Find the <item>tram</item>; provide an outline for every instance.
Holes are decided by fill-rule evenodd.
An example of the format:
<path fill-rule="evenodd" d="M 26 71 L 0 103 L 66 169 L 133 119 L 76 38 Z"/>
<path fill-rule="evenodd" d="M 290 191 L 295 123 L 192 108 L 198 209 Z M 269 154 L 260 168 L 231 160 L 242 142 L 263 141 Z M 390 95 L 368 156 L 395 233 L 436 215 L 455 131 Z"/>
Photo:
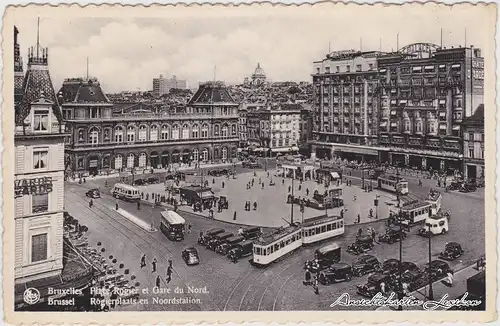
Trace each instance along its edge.
<path fill-rule="evenodd" d="M 414 200 L 402 204 L 401 211 L 406 215 L 407 219 L 407 223 L 411 226 L 426 221 L 424 220 L 432 215 L 432 204 L 426 201 Z"/>
<path fill-rule="evenodd" d="M 389 175 L 385 175 L 383 176 L 379 176 L 377 180 L 378 180 L 378 187 L 381 189 L 396 193 L 398 192 L 403 195 L 408 194 L 409 190 L 408 189 L 408 183 L 405 179 L 399 178 L 395 176 Z"/>
<path fill-rule="evenodd" d="M 342 235 L 345 231 L 344 226 L 344 219 L 339 216 L 327 216 L 323 215 L 308 220 L 301 224 L 295 225 L 280 229 L 272 233 L 261 236 L 258 240 L 254 242 L 252 264 L 260 266 L 266 266 L 287 254 L 305 245 Z"/>
<path fill-rule="evenodd" d="M 429 192 L 428 197 L 426 201 L 432 205 L 431 210 L 431 214 L 434 215 L 438 214 L 441 209 L 442 200 L 442 196 L 440 192 L 439 192 L 432 189 Z"/>

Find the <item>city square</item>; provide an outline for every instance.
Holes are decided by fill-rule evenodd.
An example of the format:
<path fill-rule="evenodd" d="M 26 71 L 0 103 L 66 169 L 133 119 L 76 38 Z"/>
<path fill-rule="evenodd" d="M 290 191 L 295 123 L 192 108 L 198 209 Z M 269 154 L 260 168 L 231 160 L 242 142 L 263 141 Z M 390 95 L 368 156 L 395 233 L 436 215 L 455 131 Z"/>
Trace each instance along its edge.
<path fill-rule="evenodd" d="M 439 21 L 463 24 L 477 44 L 472 45 L 454 36 L 440 37 L 398 37 L 395 45 L 370 41 L 358 47 L 355 32 L 346 30 L 346 41 L 330 45 L 330 36 L 323 36 L 329 52 L 314 41 L 322 26 L 334 29 L 351 22 L 354 16 L 335 13 L 314 23 L 298 15 L 295 23 L 277 21 L 276 26 L 317 26 L 300 33 L 283 33 L 287 44 L 294 44 L 294 53 L 272 46 L 282 37 L 256 34 L 268 40 L 259 56 L 247 50 L 256 46 L 224 48 L 233 41 L 250 39 L 261 26 L 231 9 L 223 25 L 212 17 L 200 20 L 181 15 L 168 22 L 141 20 L 105 21 L 95 30 L 61 22 L 57 27 L 46 17 L 33 16 L 37 29 L 18 18 L 12 20 L 14 53 L 14 153 L 6 152 L 14 168 L 14 226 L 8 232 L 15 258 L 5 266 L 14 266 L 14 311 L 157 312 L 291 312 L 427 310 L 425 302 L 447 298 L 454 300 L 468 295 L 479 304 L 459 309 L 486 311 L 486 259 L 494 271 L 494 263 L 485 244 L 492 215 L 484 204 L 493 198 L 493 167 L 489 167 L 485 119 L 495 108 L 488 102 L 484 74 L 492 49 L 483 36 L 487 27 L 479 9 L 474 27 L 445 11 L 432 13 Z M 72 45 L 59 34 L 62 27 L 70 36 L 78 32 L 92 57 L 73 54 L 86 62 L 85 76 L 65 65 L 61 50 L 71 53 Z M 122 70 L 128 57 L 119 51 L 106 58 L 110 30 L 127 30 L 127 53 L 148 61 L 140 69 Z M 422 301 L 418 306 L 390 305 L 338 305 L 341 296 L 359 302 L 378 298 Z M 426 29 L 426 35 L 435 35 L 434 29 L 396 16 L 401 26 Z M 95 22 L 91 15 L 77 20 L 84 25 Z M 110 61 L 124 76 L 109 73 Z M 210 39 L 210 47 L 190 47 Z M 186 34 L 186 39 L 173 45 L 174 37 Z M 26 53 L 21 48 L 25 43 L 32 45 Z M 232 34 L 247 29 L 253 34 Z M 307 42 L 310 49 L 295 46 Z M 451 305 L 438 310 L 454 310 Z"/>

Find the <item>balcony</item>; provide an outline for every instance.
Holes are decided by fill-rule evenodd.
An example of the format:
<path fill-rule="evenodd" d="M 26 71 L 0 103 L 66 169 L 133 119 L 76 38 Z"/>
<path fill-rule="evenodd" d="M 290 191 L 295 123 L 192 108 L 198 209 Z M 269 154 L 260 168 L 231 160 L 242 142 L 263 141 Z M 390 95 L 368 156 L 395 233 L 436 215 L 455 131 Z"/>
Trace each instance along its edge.
<path fill-rule="evenodd" d="M 41 131 L 34 131 L 31 123 L 28 123 L 23 126 L 15 126 L 15 136 L 20 135 L 31 136 L 38 137 L 36 136 L 52 137 L 59 136 L 67 134 L 65 124 L 60 125 L 57 121 L 48 126 L 47 130 Z"/>
<path fill-rule="evenodd" d="M 237 119 L 240 117 L 237 113 L 228 115 L 212 113 L 167 113 L 164 112 L 160 113 L 154 113 L 122 114 L 110 117 L 103 117 L 98 120 L 94 119 L 71 119 L 66 121 L 73 122 L 91 122 L 122 121 L 131 121 L 135 120 L 146 121 L 169 120 L 176 120 L 207 119 Z"/>

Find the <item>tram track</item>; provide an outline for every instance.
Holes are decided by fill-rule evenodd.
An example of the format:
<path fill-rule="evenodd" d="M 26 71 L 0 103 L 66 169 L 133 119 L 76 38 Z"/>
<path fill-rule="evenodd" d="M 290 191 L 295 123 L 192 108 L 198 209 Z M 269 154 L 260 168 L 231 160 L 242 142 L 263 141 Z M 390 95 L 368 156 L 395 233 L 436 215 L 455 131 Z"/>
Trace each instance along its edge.
<path fill-rule="evenodd" d="M 106 224 L 127 238 L 139 249 L 143 252 L 150 250 L 154 250 L 155 256 L 164 257 L 166 251 L 173 257 L 175 257 L 174 253 L 163 243 L 151 235 L 140 229 L 132 223 L 127 221 L 131 225 L 129 226 L 120 219 L 114 217 L 99 206 L 100 205 L 104 206 L 104 204 L 94 203 L 93 209 L 87 208 L 87 202 L 75 195 L 77 199 L 73 201 L 69 200 L 67 196 L 64 198 L 71 203 L 78 203 L 92 214 L 100 218 L 96 221 L 102 221 L 101 225 Z M 186 269 L 182 267 L 177 267 L 173 269 L 173 271 L 180 281 L 182 286 L 187 287 L 186 281 L 179 272 L 182 271 L 186 274 L 188 274 Z M 201 311 L 210 311 L 203 304 L 192 304 Z M 95 209 L 114 222 L 112 223 L 108 221 L 105 222 L 103 217 L 94 213 Z M 119 224 L 124 229 L 129 232 L 126 232 L 117 227 L 113 223 Z M 181 310 L 188 310 L 186 306 L 180 305 Z M 193 297 L 200 299 L 201 303 L 204 301 L 199 296 L 193 295 Z M 160 279 L 166 284 L 167 284 L 166 280 L 160 275 Z M 143 233 L 143 235 L 139 235 L 139 233 Z"/>

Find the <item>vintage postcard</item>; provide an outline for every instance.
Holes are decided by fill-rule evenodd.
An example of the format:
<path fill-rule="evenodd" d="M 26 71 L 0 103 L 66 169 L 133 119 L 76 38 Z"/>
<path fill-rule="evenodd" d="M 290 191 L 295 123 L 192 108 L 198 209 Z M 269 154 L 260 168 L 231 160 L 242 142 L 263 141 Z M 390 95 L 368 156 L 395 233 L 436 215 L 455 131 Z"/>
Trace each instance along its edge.
<path fill-rule="evenodd" d="M 369 322 L 486 322 L 496 319 L 497 231 L 495 192 L 496 145 L 495 140 L 495 44 L 496 4 L 439 4 L 371 5 L 320 3 L 314 5 L 288 6 L 278 4 L 133 6 L 107 5 L 11 6 L 6 9 L 2 26 L 3 74 L 2 130 L 3 134 L 3 254 L 4 306 L 7 323 L 141 324 L 203 322 Z"/>

